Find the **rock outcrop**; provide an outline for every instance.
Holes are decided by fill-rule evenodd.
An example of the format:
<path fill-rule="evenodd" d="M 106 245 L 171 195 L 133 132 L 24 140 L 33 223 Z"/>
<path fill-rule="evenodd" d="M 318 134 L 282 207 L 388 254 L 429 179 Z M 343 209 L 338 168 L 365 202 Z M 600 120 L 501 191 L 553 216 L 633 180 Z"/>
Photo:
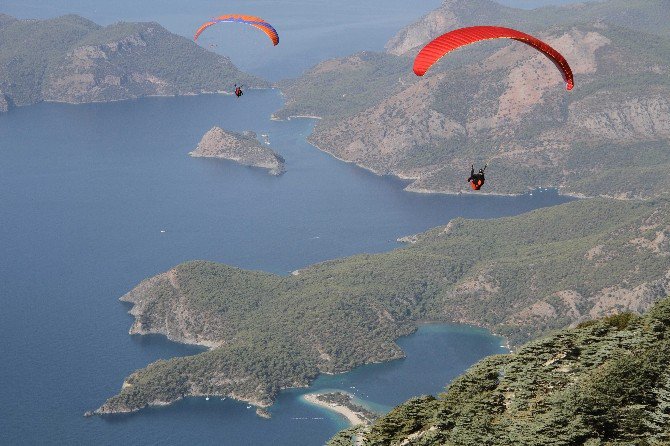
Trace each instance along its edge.
<path fill-rule="evenodd" d="M 195 150 L 188 154 L 194 157 L 199 157 L 218 158 L 230 160 L 243 165 L 268 169 L 271 175 L 280 175 L 285 172 L 284 159 L 268 147 L 261 144 L 258 140 L 254 132 L 237 133 L 223 130 L 219 127 L 212 127 L 203 137 Z"/>
<path fill-rule="evenodd" d="M 420 45 L 424 44 L 444 32 L 461 27 L 491 23 L 501 24 L 513 20 L 513 14 L 516 15 L 517 27 L 520 19 L 519 14 L 514 14 L 516 10 L 501 5 L 491 0 L 472 0 L 465 2 L 458 0 L 445 0 L 441 6 L 414 23 L 404 28 L 390 40 L 385 47 L 390 54 L 399 55 L 406 54 Z"/>

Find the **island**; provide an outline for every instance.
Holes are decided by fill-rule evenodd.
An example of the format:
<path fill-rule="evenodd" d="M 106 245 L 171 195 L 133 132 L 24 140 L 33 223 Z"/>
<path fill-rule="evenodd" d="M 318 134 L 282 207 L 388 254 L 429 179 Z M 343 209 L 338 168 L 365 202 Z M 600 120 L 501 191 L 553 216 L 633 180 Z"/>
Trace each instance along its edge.
<path fill-rule="evenodd" d="M 330 393 L 315 393 L 303 395 L 303 399 L 311 404 L 326 408 L 341 415 L 348 420 L 352 426 L 363 425 L 368 425 L 375 421 L 380 415 L 354 402 L 352 395 L 342 392 L 332 392 Z"/>
<path fill-rule="evenodd" d="M 264 408 L 258 407 L 256 410 L 256 414 L 260 417 L 266 419 L 271 419 L 272 415 L 271 414 L 268 410 Z"/>
<path fill-rule="evenodd" d="M 227 131 L 219 127 L 215 126 L 204 135 L 195 150 L 188 154 L 193 157 L 219 158 L 233 161 L 246 166 L 268 169 L 270 174 L 277 176 L 285 172 L 284 159 L 267 146 L 260 143 L 255 133 L 250 131 L 242 133 Z"/>
<path fill-rule="evenodd" d="M 205 49 L 185 37 L 173 34 L 155 22 L 123 22 L 102 26 L 80 16 L 70 15 L 42 20 L 22 20 L 0 13 L 0 109 L 0 113 L 15 106 L 28 105 L 44 101 L 71 103 L 107 102 L 151 96 L 167 96 L 232 92 L 235 83 L 245 85 L 249 88 L 268 88 L 270 83 L 238 70 L 228 58 Z"/>

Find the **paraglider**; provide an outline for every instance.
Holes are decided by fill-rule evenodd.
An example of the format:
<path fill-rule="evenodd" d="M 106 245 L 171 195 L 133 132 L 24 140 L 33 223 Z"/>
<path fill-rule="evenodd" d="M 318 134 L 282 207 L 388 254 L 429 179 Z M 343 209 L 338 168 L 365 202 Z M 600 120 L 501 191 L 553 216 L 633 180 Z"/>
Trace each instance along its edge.
<path fill-rule="evenodd" d="M 484 173 L 488 165 L 485 165 L 483 169 L 479 169 L 479 170 L 476 174 L 474 170 L 474 164 L 471 167 L 471 172 L 470 176 L 467 180 L 470 184 L 471 188 L 476 191 L 479 191 L 485 182 L 485 177 Z"/>
<path fill-rule="evenodd" d="M 424 46 L 415 57 L 413 71 L 418 76 L 423 76 L 436 63 L 443 57 L 455 50 L 474 43 L 486 40 L 503 39 L 512 39 L 526 44 L 544 54 L 559 70 L 566 84 L 566 89 L 571 91 L 574 87 L 574 78 L 572 70 L 564 56 L 548 44 L 528 34 L 509 28 L 494 26 L 473 26 L 458 29 L 448 32 L 434 39 Z M 470 176 L 467 180 L 473 190 L 479 191 L 485 182 L 485 174 L 486 166 L 476 173 L 472 164 Z"/>
<path fill-rule="evenodd" d="M 200 35 L 208 28 L 219 23 L 240 23 L 252 26 L 264 32 L 271 40 L 274 46 L 278 45 L 279 41 L 279 36 L 274 27 L 260 17 L 245 15 L 229 14 L 214 18 L 202 24 L 197 30 L 194 36 L 194 41 L 197 41 Z M 235 85 L 234 93 L 238 99 L 244 94 L 241 86 Z M 216 45 L 211 44 L 210 47 L 214 47 Z"/>
<path fill-rule="evenodd" d="M 239 86 L 235 85 L 235 87 L 234 94 L 239 98 L 244 94 L 242 90 L 242 86 Z"/>
<path fill-rule="evenodd" d="M 200 26 L 197 30 L 194 36 L 194 41 L 196 41 L 203 31 L 213 25 L 220 23 L 240 23 L 250 25 L 264 32 L 271 40 L 274 46 L 278 45 L 279 41 L 279 37 L 277 31 L 267 22 L 261 18 L 255 16 L 232 14 L 228 14 L 213 18 Z"/>
<path fill-rule="evenodd" d="M 438 37 L 426 45 L 415 58 L 413 70 L 416 75 L 423 76 L 436 62 L 449 53 L 454 50 L 479 41 L 497 39 L 513 39 L 526 44 L 541 52 L 553 62 L 560 71 L 566 83 L 567 90 L 572 90 L 574 86 L 573 72 L 565 58 L 556 50 L 546 43 L 528 34 L 513 29 L 494 26 L 472 26 L 451 31 Z"/>

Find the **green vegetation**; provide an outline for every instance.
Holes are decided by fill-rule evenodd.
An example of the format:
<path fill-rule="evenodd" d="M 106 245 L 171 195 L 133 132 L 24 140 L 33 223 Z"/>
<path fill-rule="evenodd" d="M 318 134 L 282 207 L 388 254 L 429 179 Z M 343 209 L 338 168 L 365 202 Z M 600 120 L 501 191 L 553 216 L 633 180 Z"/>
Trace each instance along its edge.
<path fill-rule="evenodd" d="M 119 23 L 104 27 L 78 16 L 69 15 L 47 20 L 15 20 L 8 16 L 0 16 L 0 89 L 13 105 L 26 105 L 45 100 L 81 102 L 125 99 L 154 94 L 179 94 L 229 90 L 234 82 L 242 82 L 251 87 L 265 87 L 268 83 L 238 71 L 228 59 L 204 50 L 188 39 L 172 34 L 156 23 Z"/>
<path fill-rule="evenodd" d="M 69 15 L 54 19 L 41 21 L 33 20 L 8 20 L 0 28 L 0 88 L 11 100 L 16 105 L 25 105 L 39 101 L 42 97 L 42 83 L 48 67 L 55 63 L 57 59 L 71 49 L 77 46 L 76 43 L 90 33 L 101 29 L 95 23 L 78 16 Z"/>
<path fill-rule="evenodd" d="M 523 346 L 514 354 L 486 358 L 450 384 L 445 392 L 437 398 L 426 396 L 413 399 L 399 406 L 376 422 L 367 431 L 358 430 L 365 446 L 377 446 L 406 444 L 415 446 L 484 444 L 489 445 L 662 445 L 670 442 L 670 299 L 663 299 L 644 318 L 626 313 L 582 324 L 576 328 L 562 331 Z M 329 442 L 329 446 L 352 446 L 353 429 L 339 434 Z"/>
<path fill-rule="evenodd" d="M 346 58 L 328 61 L 318 65 L 307 73 L 304 79 L 298 82 L 291 80 L 279 82 L 278 86 L 288 98 L 284 108 L 275 115 L 281 119 L 299 115 L 323 116 L 332 119 L 351 116 L 368 108 L 370 103 L 381 101 L 402 90 L 404 84 L 414 82 L 407 72 L 407 66 L 412 62 L 407 58 L 401 58 L 386 54 L 371 52 L 363 52 Z"/>
<path fill-rule="evenodd" d="M 641 312 L 670 291 L 667 276 L 670 266 L 670 247 L 666 238 L 670 225 L 670 201 L 638 202 L 597 199 L 571 203 L 515 217 L 484 221 L 454 220 L 447 226 L 422 233 L 415 244 L 384 254 L 359 256 L 317 264 L 287 277 L 238 269 L 205 261 L 188 262 L 143 283 L 122 299 L 135 304 L 133 333 L 163 333 L 176 340 L 217 345 L 213 350 L 190 357 L 160 361 L 131 375 L 122 391 L 100 408 L 100 413 L 136 410 L 153 403 L 170 402 L 188 395 L 221 394 L 267 406 L 281 388 L 308 384 L 319 372 L 342 372 L 365 363 L 388 360 L 403 356 L 394 339 L 412 332 L 424 320 L 471 323 L 483 326 L 508 337 L 513 346 L 568 325 L 615 311 Z M 620 318 L 609 325 L 623 328 L 633 321 Z"/>

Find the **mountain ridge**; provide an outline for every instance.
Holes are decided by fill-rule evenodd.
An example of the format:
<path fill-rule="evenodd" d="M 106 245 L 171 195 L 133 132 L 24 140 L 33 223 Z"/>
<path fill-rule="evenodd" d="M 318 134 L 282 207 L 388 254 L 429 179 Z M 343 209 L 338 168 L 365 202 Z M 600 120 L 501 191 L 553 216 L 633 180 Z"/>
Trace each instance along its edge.
<path fill-rule="evenodd" d="M 422 79 L 412 75 L 410 55 L 363 53 L 319 64 L 301 78 L 280 84 L 287 98 L 285 107 L 277 116 L 308 114 L 322 117 L 309 140 L 320 149 L 379 174 L 393 175 L 410 180 L 409 191 L 455 193 L 467 191 L 466 179 L 470 164 L 489 164 L 486 193 L 519 194 L 538 186 L 559 188 L 562 193 L 584 196 L 607 196 L 619 198 L 649 198 L 670 186 L 665 176 L 652 174 L 670 166 L 669 144 L 670 40 L 662 27 L 656 35 L 599 21 L 588 22 L 588 13 L 569 22 L 563 19 L 574 9 L 554 8 L 522 12 L 523 21 L 534 20 L 538 36 L 545 39 L 568 58 L 575 72 L 577 87 L 568 94 L 555 67 L 539 53 L 515 42 L 489 42 L 458 50 L 438 63 Z M 613 13 L 620 4 L 618 0 L 589 5 Z M 446 11 L 465 10 L 471 5 L 446 1 Z M 670 21 L 670 13 L 664 8 L 658 13 Z M 554 10 L 562 13 L 547 24 Z M 622 169 L 623 164 L 636 167 L 630 170 Z"/>

